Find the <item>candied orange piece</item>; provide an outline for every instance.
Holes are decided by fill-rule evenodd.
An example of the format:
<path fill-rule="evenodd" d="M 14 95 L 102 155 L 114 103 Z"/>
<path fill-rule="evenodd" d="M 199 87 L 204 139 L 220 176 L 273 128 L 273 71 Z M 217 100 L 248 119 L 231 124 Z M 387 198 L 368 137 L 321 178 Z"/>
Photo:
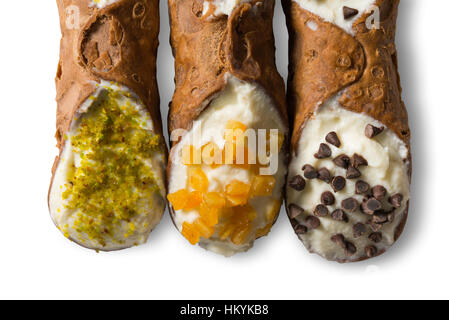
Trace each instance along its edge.
<path fill-rule="evenodd" d="M 202 203 L 200 207 L 199 211 L 201 218 L 207 226 L 212 227 L 218 224 L 219 218 L 219 209 L 217 208 L 212 208 L 208 206 L 204 203 Z"/>
<path fill-rule="evenodd" d="M 250 227 L 246 225 L 238 228 L 232 233 L 231 240 L 235 245 L 241 245 L 245 242 L 248 237 L 250 233 Z"/>
<path fill-rule="evenodd" d="M 246 125 L 238 121 L 231 120 L 227 122 L 225 129 L 226 129 L 225 136 L 225 140 L 229 141 L 233 141 L 234 140 L 241 135 L 244 134 L 247 129 Z"/>
<path fill-rule="evenodd" d="M 273 223 L 277 216 L 278 216 L 282 202 L 278 200 L 276 200 L 272 207 L 267 211 L 266 216 L 266 220 L 271 223 Z"/>
<path fill-rule="evenodd" d="M 256 238 L 258 238 L 266 236 L 269 234 L 272 228 L 272 224 L 270 222 L 269 224 L 265 226 L 265 227 L 258 230 L 256 234 Z"/>
<path fill-rule="evenodd" d="M 253 179 L 251 187 L 251 195 L 252 197 L 263 196 L 271 196 L 273 192 L 276 182 L 275 178 L 272 176 L 257 176 Z"/>
<path fill-rule="evenodd" d="M 246 204 L 248 200 L 250 189 L 250 185 L 247 184 L 237 180 L 235 180 L 228 184 L 225 188 L 226 197 L 230 206 L 238 206 Z"/>
<path fill-rule="evenodd" d="M 184 165 L 188 165 L 201 164 L 201 151 L 196 149 L 193 145 L 187 145 L 182 148 L 181 159 L 182 157 L 182 162 Z"/>
<path fill-rule="evenodd" d="M 226 206 L 226 199 L 224 195 L 218 192 L 210 192 L 203 195 L 204 204 L 205 203 L 208 207 L 212 208 L 216 208 L 220 209 Z"/>
<path fill-rule="evenodd" d="M 187 200 L 189 192 L 185 189 L 182 189 L 174 193 L 167 195 L 167 198 L 172 205 L 175 211 L 181 210 L 184 209 L 187 203 Z"/>
<path fill-rule="evenodd" d="M 182 235 L 193 245 L 197 244 L 198 243 L 200 238 L 200 234 L 196 228 L 191 224 L 187 222 L 184 222 L 183 224 L 182 231 Z"/>
<path fill-rule="evenodd" d="M 198 191 L 192 191 L 194 192 L 189 192 L 186 197 L 187 199 L 183 209 L 186 210 L 191 210 L 197 208 L 199 208 L 203 200 L 202 197 L 202 193 Z"/>
<path fill-rule="evenodd" d="M 212 236 L 214 232 L 214 228 L 206 225 L 206 224 L 203 219 L 199 218 L 193 224 L 197 231 L 199 232 L 200 236 L 206 239 L 208 239 Z"/>
<path fill-rule="evenodd" d="M 197 167 L 190 167 L 189 170 L 189 186 L 193 188 L 194 190 L 199 191 L 204 193 L 207 192 L 209 185 L 209 181 L 206 175 L 201 168 Z"/>
<path fill-rule="evenodd" d="M 257 218 L 257 214 L 255 210 L 249 205 L 244 205 L 246 206 L 241 206 L 234 208 L 234 214 L 232 218 L 231 219 L 232 223 L 237 224 L 248 224 L 255 220 Z"/>
<path fill-rule="evenodd" d="M 225 240 L 230 237 L 235 228 L 236 227 L 225 225 L 227 226 L 222 227 L 220 231 L 219 236 L 221 240 Z"/>

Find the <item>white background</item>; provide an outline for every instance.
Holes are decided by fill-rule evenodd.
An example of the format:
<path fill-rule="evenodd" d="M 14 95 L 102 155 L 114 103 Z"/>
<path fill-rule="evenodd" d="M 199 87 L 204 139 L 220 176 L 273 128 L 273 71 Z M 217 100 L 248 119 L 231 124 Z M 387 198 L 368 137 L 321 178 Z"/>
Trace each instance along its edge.
<path fill-rule="evenodd" d="M 66 240 L 54 226 L 49 216 L 46 200 L 51 168 L 57 151 L 54 138 L 56 109 L 54 79 L 58 59 L 60 34 L 56 1 L 26 1 L 2 1 L 0 16 L 0 142 L 0 298 L 61 298 L 234 299 L 395 298 L 449 298 L 449 223 L 448 136 L 449 128 L 448 77 L 449 67 L 448 28 L 449 0 L 405 0 L 401 2 L 397 41 L 404 99 L 408 108 L 413 136 L 414 173 L 411 209 L 408 224 L 402 237 L 394 247 L 384 255 L 371 261 L 348 265 L 339 265 L 309 254 L 297 239 L 288 222 L 284 211 L 269 237 L 257 241 L 255 249 L 228 259 L 189 245 L 176 230 L 167 214 L 146 245 L 120 252 L 104 254 L 84 249 Z M 161 0 L 161 26 L 158 77 L 162 101 L 161 105 L 165 128 L 168 105 L 174 89 L 173 62 L 169 45 L 169 29 L 166 0 Z M 277 61 L 280 70 L 285 79 L 287 70 L 287 32 L 279 1 L 276 13 L 275 26 L 278 50 Z"/>

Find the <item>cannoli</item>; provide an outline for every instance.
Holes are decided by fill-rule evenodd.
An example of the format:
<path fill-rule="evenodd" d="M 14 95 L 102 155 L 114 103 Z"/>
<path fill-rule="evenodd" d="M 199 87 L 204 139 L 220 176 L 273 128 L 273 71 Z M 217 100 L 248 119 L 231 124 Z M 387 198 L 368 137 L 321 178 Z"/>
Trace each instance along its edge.
<path fill-rule="evenodd" d="M 409 204 L 411 169 L 410 134 L 406 109 L 401 99 L 400 81 L 397 69 L 397 55 L 394 41 L 399 0 L 283 0 L 290 36 L 290 58 L 288 92 L 288 101 L 293 130 L 286 202 L 289 217 L 295 232 L 308 250 L 332 261 L 345 262 L 359 261 L 380 255 L 393 245 L 403 230 L 407 217 Z"/>
<path fill-rule="evenodd" d="M 169 120 L 172 148 L 170 152 L 168 168 L 168 197 L 171 214 L 175 225 L 185 238 L 193 245 L 198 244 L 205 249 L 227 256 L 250 249 L 257 238 L 267 235 L 277 218 L 283 197 L 287 158 L 285 149 L 288 131 L 284 84 L 275 67 L 275 50 L 272 23 L 275 0 L 187 0 L 183 1 L 169 0 L 171 24 L 171 42 L 175 58 L 176 78 L 176 90 L 170 107 Z"/>
<path fill-rule="evenodd" d="M 167 153 L 162 134 L 162 126 L 159 105 L 159 95 L 156 80 L 156 61 L 159 27 L 159 0 L 58 0 L 62 34 L 60 58 L 56 79 L 57 95 L 57 129 L 56 138 L 60 152 L 55 162 L 48 200 L 51 217 L 56 225 L 67 238 L 87 248 L 106 251 L 123 249 L 144 243 L 152 229 L 158 224 L 164 212 L 166 192 L 165 179 Z"/>

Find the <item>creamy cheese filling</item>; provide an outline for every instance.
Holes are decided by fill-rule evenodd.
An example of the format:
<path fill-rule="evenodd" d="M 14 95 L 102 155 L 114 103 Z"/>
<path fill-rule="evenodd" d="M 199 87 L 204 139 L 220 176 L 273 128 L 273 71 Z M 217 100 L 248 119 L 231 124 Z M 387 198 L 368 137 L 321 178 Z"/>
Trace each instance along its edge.
<path fill-rule="evenodd" d="M 211 1 L 204 1 L 203 6 L 203 15 L 205 15 L 209 14 L 209 10 L 214 10 L 212 14 L 217 17 L 223 15 L 225 15 L 230 16 L 232 12 L 240 3 L 248 2 L 251 0 L 213 0 Z"/>
<path fill-rule="evenodd" d="M 317 15 L 326 21 L 335 24 L 350 34 L 354 34 L 352 27 L 354 22 L 363 14 L 372 8 L 376 0 L 295 0 L 301 7 Z M 359 12 L 348 19 L 345 20 L 343 8 L 345 6 L 356 10 Z"/>
<path fill-rule="evenodd" d="M 91 0 L 91 2 L 90 6 L 93 7 L 95 6 L 96 7 L 100 9 L 107 7 L 107 6 L 112 4 L 120 0 Z"/>
<path fill-rule="evenodd" d="M 402 220 L 409 198 L 409 168 L 408 157 L 409 151 L 406 146 L 392 131 L 388 129 L 371 139 L 365 135 L 365 129 L 368 124 L 383 128 L 382 124 L 367 115 L 347 111 L 340 106 L 336 98 L 330 100 L 320 108 L 311 119 L 306 122 L 299 143 L 296 156 L 292 159 L 289 170 L 289 181 L 296 175 L 304 176 L 304 165 L 310 165 L 316 169 L 327 168 L 330 172 L 332 177 L 339 176 L 346 177 L 347 170 L 337 166 L 332 160 L 344 154 L 351 158 L 355 153 L 367 159 L 368 166 L 360 166 L 361 177 L 354 179 L 346 179 L 346 187 L 342 190 L 335 193 L 330 183 L 317 179 L 306 179 L 305 190 L 299 191 L 289 187 L 287 193 L 287 205 L 295 204 L 304 209 L 304 213 L 295 218 L 299 224 L 307 225 L 305 219 L 309 216 L 313 216 L 316 206 L 321 203 L 321 197 L 324 192 L 331 192 L 335 198 L 335 203 L 327 206 L 329 212 L 327 216 L 319 218 L 321 225 L 317 228 L 300 235 L 301 239 L 308 249 L 330 260 L 342 260 L 346 259 L 355 260 L 365 256 L 365 247 L 374 245 L 378 252 L 389 248 L 395 241 L 394 237 L 396 229 Z M 364 181 L 372 187 L 382 185 L 387 191 L 385 198 L 381 201 L 384 209 L 389 210 L 393 207 L 388 201 L 389 197 L 400 193 L 403 197 L 400 207 L 396 208 L 394 212 L 394 221 L 384 224 L 378 232 L 382 234 L 382 240 L 375 243 L 368 238 L 374 232 L 367 223 L 372 216 L 363 213 L 359 207 L 354 213 L 346 212 L 349 222 L 337 221 L 330 216 L 335 209 L 342 209 L 342 201 L 352 197 L 362 204 L 364 197 L 370 194 L 370 190 L 363 194 L 355 194 L 355 183 L 360 180 Z M 357 248 L 357 252 L 350 257 L 345 255 L 345 250 L 329 239 L 336 234 L 341 234 Z M 330 147 L 332 154 L 329 158 L 318 159 L 314 156 L 323 142 Z M 366 230 L 362 236 L 355 239 L 353 233 L 353 226 L 359 222 L 366 225 Z M 324 140 L 329 132 L 335 132 L 341 142 L 341 146 L 337 147 Z"/>
<path fill-rule="evenodd" d="M 165 205 L 165 164 L 160 137 L 153 134 L 153 124 L 149 114 L 139 99 L 125 87 L 103 81 L 93 95 L 86 100 L 75 115 L 70 131 L 65 136 L 65 146 L 55 173 L 49 201 L 51 215 L 57 227 L 69 238 L 86 247 L 101 250 L 117 250 L 144 243 L 151 231 L 161 219 Z M 79 184 L 86 183 L 86 188 Z"/>
<path fill-rule="evenodd" d="M 224 135 L 228 123 L 237 121 L 250 130 L 267 129 L 278 129 L 282 135 L 286 135 L 287 131 L 276 109 L 269 98 L 262 89 L 256 86 L 231 77 L 225 90 L 216 98 L 212 101 L 210 105 L 193 124 L 192 128 L 172 150 L 171 169 L 169 180 L 169 194 L 188 188 L 189 166 L 183 164 L 182 153 L 186 146 L 192 145 L 197 149 L 211 142 L 217 145 L 220 150 L 224 148 L 226 142 Z M 277 216 L 282 199 L 282 191 L 286 174 L 285 161 L 285 155 L 276 151 L 269 156 L 268 160 L 273 164 L 271 175 L 275 178 L 276 183 L 271 196 L 252 198 L 248 203 L 255 211 L 257 215 L 252 224 L 252 230 L 243 243 L 236 245 L 229 239 L 221 240 L 219 236 L 220 222 L 211 238 L 207 239 L 202 237 L 199 242 L 202 247 L 220 254 L 227 256 L 250 249 L 260 230 L 271 226 L 273 219 Z M 212 167 L 203 163 L 200 167 L 207 177 L 208 181 L 208 192 L 223 192 L 232 181 L 239 181 L 250 186 L 254 178 L 258 174 L 247 168 L 229 164 Z M 193 223 L 200 217 L 198 210 L 179 210 L 175 212 L 175 224 L 179 230 L 183 230 L 184 222 Z"/>

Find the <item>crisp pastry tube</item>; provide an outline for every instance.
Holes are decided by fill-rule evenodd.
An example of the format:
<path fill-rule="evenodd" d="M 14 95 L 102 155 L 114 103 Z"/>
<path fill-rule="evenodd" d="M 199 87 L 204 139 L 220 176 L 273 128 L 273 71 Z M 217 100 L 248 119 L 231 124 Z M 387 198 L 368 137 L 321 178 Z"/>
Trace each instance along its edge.
<path fill-rule="evenodd" d="M 293 131 L 292 137 L 286 203 L 290 220 L 295 232 L 308 250 L 332 261 L 345 262 L 360 261 L 380 255 L 392 246 L 403 230 L 408 215 L 411 171 L 410 132 L 406 110 L 401 98 L 400 80 L 397 69 L 397 54 L 395 44 L 395 32 L 399 0 L 283 0 L 290 36 L 290 58 L 288 92 L 288 102 Z"/>
<path fill-rule="evenodd" d="M 169 0 L 171 24 L 171 42 L 175 58 L 176 76 L 176 90 L 170 107 L 169 120 L 172 148 L 170 152 L 168 168 L 168 197 L 171 214 L 176 227 L 192 245 L 198 244 L 205 249 L 227 256 L 250 249 L 257 238 L 267 235 L 277 218 L 283 200 L 286 172 L 288 127 L 284 84 L 275 67 L 275 50 L 272 23 L 275 1 L 203 0 Z"/>
<path fill-rule="evenodd" d="M 156 61 L 159 27 L 159 0 L 58 0 L 62 36 L 60 50 L 60 60 L 56 79 L 57 97 L 57 141 L 60 152 L 54 163 L 52 180 L 48 200 L 51 217 L 58 228 L 67 238 L 87 248 L 105 251 L 118 250 L 145 243 L 150 233 L 160 220 L 164 212 L 166 192 L 165 179 L 167 152 L 163 137 L 156 77 Z"/>

